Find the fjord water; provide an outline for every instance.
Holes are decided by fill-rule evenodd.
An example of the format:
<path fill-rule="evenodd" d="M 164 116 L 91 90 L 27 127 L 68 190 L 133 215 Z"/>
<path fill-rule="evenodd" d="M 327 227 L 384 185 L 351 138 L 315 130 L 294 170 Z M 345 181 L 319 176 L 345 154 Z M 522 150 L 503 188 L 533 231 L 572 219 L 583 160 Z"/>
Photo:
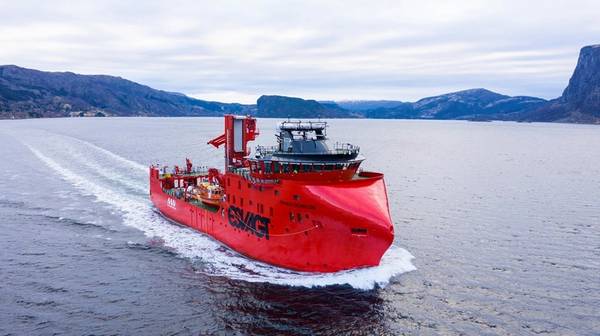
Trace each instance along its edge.
<path fill-rule="evenodd" d="M 197 232 L 172 224 L 155 213 L 147 197 L 147 166 L 151 163 L 182 162 L 188 156 L 197 164 L 222 166 L 222 152 L 207 146 L 205 142 L 222 131 L 221 118 L 97 118 L 8 121 L 0 122 L 0 169 L 3 173 L 0 194 L 0 334 L 318 334 L 395 335 L 405 333 L 415 334 L 526 335 L 530 334 L 597 335 L 600 331 L 600 130 L 598 126 L 552 124 L 482 123 L 445 121 L 331 120 L 330 136 L 359 145 L 367 160 L 363 167 L 385 172 L 396 238 L 380 267 L 328 275 L 306 275 L 278 269 L 245 259 Z M 258 122 L 262 134 L 257 144 L 271 144 L 276 120 L 263 118 Z"/>

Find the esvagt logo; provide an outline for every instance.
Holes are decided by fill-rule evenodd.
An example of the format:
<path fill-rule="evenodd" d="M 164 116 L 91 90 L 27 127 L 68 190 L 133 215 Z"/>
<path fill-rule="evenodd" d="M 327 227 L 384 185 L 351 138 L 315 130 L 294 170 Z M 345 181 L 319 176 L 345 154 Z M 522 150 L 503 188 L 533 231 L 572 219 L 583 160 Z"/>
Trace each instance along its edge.
<path fill-rule="evenodd" d="M 270 219 L 251 212 L 244 212 L 244 210 L 231 205 L 228 209 L 228 220 L 231 225 L 236 228 L 250 232 L 256 236 L 262 238 L 269 239 L 269 229 Z"/>

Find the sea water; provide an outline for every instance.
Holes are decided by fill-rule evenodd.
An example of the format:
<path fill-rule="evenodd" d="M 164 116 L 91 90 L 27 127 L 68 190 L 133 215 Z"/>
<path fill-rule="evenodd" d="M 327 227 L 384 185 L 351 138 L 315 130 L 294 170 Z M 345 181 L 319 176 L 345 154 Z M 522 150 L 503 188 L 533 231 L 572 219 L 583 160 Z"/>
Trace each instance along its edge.
<path fill-rule="evenodd" d="M 86 118 L 10 121 L 0 121 L 0 167 L 3 174 L 0 186 L 0 334 L 6 334 L 304 334 L 529 334 L 592 335 L 600 333 L 600 130 L 596 126 L 553 124 L 479 123 L 447 121 L 330 120 L 329 135 L 336 140 L 359 145 L 366 158 L 364 168 L 384 172 L 396 234 L 395 241 L 378 267 L 328 274 L 309 274 L 280 269 L 241 256 L 208 237 L 165 220 L 153 208 L 147 194 L 148 164 L 182 164 L 187 156 L 197 165 L 222 167 L 223 153 L 205 143 L 222 132 L 222 118 Z M 261 136 L 255 144 L 272 144 L 277 119 L 260 119 Z"/>

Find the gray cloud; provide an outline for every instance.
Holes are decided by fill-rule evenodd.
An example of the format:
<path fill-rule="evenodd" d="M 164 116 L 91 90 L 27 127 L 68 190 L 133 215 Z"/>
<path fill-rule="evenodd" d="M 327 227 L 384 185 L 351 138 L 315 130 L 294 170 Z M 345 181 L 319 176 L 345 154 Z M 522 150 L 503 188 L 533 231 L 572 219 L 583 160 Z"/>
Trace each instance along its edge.
<path fill-rule="evenodd" d="M 560 95 L 574 67 L 580 46 L 598 43 L 600 4 L 596 1 L 466 1 L 440 2 L 378 1 L 372 2 L 350 1 L 260 1 L 256 2 L 142 1 L 25 1 L 0 3 L 0 63 L 57 71 L 117 75 L 161 89 L 186 93 L 200 98 L 232 101 L 253 102 L 260 94 L 281 94 L 320 99 L 388 99 L 409 100 L 466 88 L 483 87 L 513 95 L 531 95 L 552 98 Z"/>

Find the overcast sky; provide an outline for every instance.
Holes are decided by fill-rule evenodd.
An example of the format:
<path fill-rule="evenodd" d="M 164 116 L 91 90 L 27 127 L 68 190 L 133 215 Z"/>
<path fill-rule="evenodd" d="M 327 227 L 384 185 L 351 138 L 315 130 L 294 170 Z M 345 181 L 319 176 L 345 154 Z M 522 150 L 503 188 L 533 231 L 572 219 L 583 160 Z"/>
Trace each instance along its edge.
<path fill-rule="evenodd" d="M 278 94 L 317 99 L 349 100 L 366 99 L 387 99 L 413 101 L 420 98 L 464 89 L 482 87 L 510 95 L 530 95 L 548 98 L 558 97 L 566 85 L 576 63 L 579 50 L 584 45 L 600 43 L 600 1 L 425 1 L 232 1 L 52 1 L 0 0 L 0 64 L 10 64 L 50 71 L 71 71 L 84 74 L 108 74 L 122 77 L 163 90 L 181 92 L 198 98 L 231 102 L 253 103 L 261 94 Z"/>

